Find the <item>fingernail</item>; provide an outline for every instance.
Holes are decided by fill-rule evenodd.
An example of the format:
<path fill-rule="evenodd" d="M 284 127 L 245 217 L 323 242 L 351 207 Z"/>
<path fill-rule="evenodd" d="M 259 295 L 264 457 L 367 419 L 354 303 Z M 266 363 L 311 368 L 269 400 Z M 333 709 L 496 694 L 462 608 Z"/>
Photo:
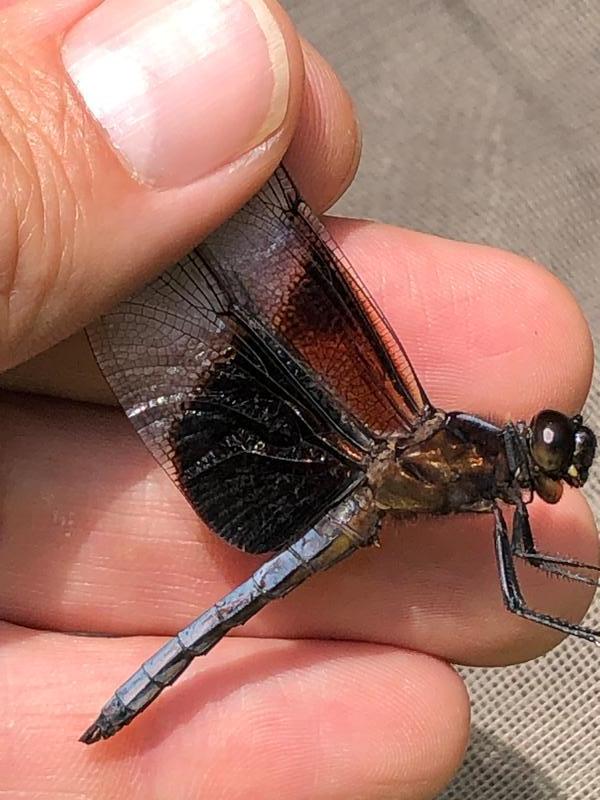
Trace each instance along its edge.
<path fill-rule="evenodd" d="M 285 42 L 280 28 L 264 0 L 105 0 L 70 30 L 63 43 L 62 56 L 66 69 L 90 111 L 110 137 L 110 141 L 138 180 L 165 188 L 188 184 L 230 162 L 267 139 L 282 123 L 287 109 L 289 88 L 289 67 Z"/>

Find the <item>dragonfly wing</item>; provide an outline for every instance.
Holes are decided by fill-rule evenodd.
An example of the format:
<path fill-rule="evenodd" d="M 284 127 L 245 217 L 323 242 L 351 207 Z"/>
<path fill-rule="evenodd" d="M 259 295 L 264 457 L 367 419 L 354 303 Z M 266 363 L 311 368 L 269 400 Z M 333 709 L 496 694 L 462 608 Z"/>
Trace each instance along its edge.
<path fill-rule="evenodd" d="M 224 539 L 253 553 L 280 549 L 303 533 L 365 479 L 368 455 L 377 439 L 394 432 L 409 431 L 428 410 L 428 402 L 398 340 L 320 222 L 301 199 L 284 169 L 280 167 L 262 191 L 200 246 L 142 290 L 89 327 L 88 336 L 101 369 L 141 438 L 205 521 Z"/>

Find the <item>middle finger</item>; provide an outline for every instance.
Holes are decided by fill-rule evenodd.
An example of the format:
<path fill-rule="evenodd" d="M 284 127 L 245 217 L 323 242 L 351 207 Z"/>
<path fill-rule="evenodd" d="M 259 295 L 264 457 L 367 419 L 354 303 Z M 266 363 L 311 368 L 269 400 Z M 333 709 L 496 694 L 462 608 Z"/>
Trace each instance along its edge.
<path fill-rule="evenodd" d="M 0 609 L 4 618 L 30 626 L 122 633 L 171 633 L 246 577 L 259 561 L 227 546 L 205 528 L 145 450 L 119 411 L 38 398 L 6 402 L 3 414 L 8 437 L 3 448 L 5 495 L 0 552 L 4 578 L 0 591 Z M 557 638 L 538 626 L 516 620 L 503 610 L 495 571 L 489 520 L 463 516 L 401 527 L 398 535 L 384 534 L 384 551 L 361 552 L 339 569 L 319 577 L 257 617 L 246 629 L 256 635 L 344 637 L 401 644 L 463 662 L 488 663 L 519 660 L 539 653 Z M 422 357 L 424 384 L 467 410 L 493 409 L 502 419 L 510 412 L 529 413 L 547 397 L 563 407 L 578 403 L 585 389 L 585 370 L 572 367 L 576 357 L 581 361 L 582 341 L 575 331 L 561 352 L 553 344 L 552 326 L 531 339 L 524 354 L 492 354 L 495 383 L 519 387 L 517 408 L 509 393 L 486 396 L 485 365 L 473 351 L 458 354 L 463 364 L 447 371 L 445 388 L 435 384 L 435 363 Z M 539 544 L 546 549 L 593 561 L 596 545 L 591 518 L 578 492 L 568 492 L 557 508 L 538 508 L 534 517 Z M 481 320 L 474 304 L 471 325 L 489 323 L 488 303 L 495 300 L 498 318 L 526 317 L 539 299 L 541 276 L 531 269 L 513 295 L 500 294 L 498 284 L 506 279 L 501 268 L 477 270 L 472 276 L 481 298 Z M 562 614 L 581 615 L 589 596 L 581 587 L 566 585 L 528 569 L 526 587 L 534 605 Z M 506 261 L 507 255 L 421 237 L 417 248 L 446 247 L 445 269 L 450 285 L 470 259 Z M 427 344 L 437 354 L 462 324 L 457 307 L 454 321 L 446 314 L 428 320 Z M 364 261 L 370 235 L 355 225 L 348 255 Z M 545 310 L 552 324 L 559 324 L 569 299 L 557 292 L 555 309 L 549 299 Z M 533 385 L 528 372 L 531 364 L 553 353 L 553 375 L 542 371 Z M 400 304 L 406 330 L 414 330 L 419 309 Z M 416 235 L 380 228 L 377 241 L 387 243 Z M 424 294 L 432 278 L 424 265 L 413 276 Z M 373 258 L 384 273 L 392 270 L 384 246 Z M 517 264 L 509 261 L 506 265 L 518 282 Z M 405 342 L 409 353 L 419 351 L 409 337 Z M 389 259 L 407 251 L 390 247 Z"/>

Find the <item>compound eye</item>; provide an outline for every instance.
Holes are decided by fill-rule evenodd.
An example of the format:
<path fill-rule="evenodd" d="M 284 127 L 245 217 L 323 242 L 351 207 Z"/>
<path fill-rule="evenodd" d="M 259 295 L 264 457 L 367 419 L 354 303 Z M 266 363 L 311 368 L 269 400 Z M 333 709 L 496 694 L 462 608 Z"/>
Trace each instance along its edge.
<path fill-rule="evenodd" d="M 542 470 L 551 473 L 564 473 L 569 468 L 573 456 L 575 441 L 575 426 L 569 418 L 559 412 L 551 411 L 541 411 L 532 421 L 532 429 L 531 452 L 535 461 Z"/>

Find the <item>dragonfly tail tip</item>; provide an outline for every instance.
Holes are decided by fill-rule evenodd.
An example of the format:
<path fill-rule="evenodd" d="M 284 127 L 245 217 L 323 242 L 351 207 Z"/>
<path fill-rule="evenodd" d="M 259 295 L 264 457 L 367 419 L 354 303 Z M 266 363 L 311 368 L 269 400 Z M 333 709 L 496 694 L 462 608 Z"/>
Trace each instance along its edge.
<path fill-rule="evenodd" d="M 90 726 L 86 729 L 84 733 L 80 736 L 79 741 L 88 745 L 92 744 L 98 741 L 103 738 L 102 730 L 97 721 Z"/>

